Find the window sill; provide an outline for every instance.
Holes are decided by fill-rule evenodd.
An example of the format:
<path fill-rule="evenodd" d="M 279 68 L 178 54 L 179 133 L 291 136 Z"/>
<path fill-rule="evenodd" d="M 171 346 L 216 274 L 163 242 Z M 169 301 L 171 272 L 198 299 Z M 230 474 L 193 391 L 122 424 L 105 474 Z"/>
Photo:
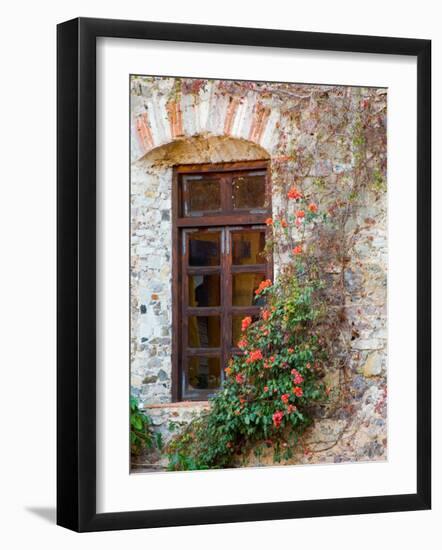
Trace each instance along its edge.
<path fill-rule="evenodd" d="M 195 407 L 202 408 L 209 408 L 209 401 L 182 401 L 180 402 L 165 403 L 157 404 L 145 405 L 144 408 L 147 409 L 172 409 L 191 408 Z"/>

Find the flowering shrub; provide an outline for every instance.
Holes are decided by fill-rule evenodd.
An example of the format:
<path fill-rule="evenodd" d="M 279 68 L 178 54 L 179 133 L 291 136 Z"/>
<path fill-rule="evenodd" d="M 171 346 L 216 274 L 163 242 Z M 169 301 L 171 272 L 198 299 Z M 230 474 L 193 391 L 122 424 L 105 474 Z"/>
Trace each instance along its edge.
<path fill-rule="evenodd" d="M 266 220 L 273 233 L 272 242 L 282 243 L 291 254 L 291 261 L 285 264 L 274 284 L 269 280 L 263 281 L 255 292 L 260 301 L 265 300 L 258 319 L 245 317 L 242 322 L 242 337 L 237 344 L 241 352 L 233 357 L 225 368 L 226 378 L 222 390 L 211 399 L 210 411 L 196 419 L 168 445 L 169 470 L 222 468 L 234 465 L 240 456 L 262 444 L 273 448 L 275 461 L 290 458 L 301 434 L 313 422 L 312 403 L 326 399 L 326 389 L 320 378 L 321 364 L 325 359 L 322 343 L 316 332 L 320 309 L 316 302 L 316 291 L 322 285 L 309 275 L 304 258 L 304 237 L 307 224 L 315 225 L 321 218 L 316 205 L 306 200 L 294 186 L 288 193 L 288 199 L 295 202 L 295 213 L 275 220 Z"/>

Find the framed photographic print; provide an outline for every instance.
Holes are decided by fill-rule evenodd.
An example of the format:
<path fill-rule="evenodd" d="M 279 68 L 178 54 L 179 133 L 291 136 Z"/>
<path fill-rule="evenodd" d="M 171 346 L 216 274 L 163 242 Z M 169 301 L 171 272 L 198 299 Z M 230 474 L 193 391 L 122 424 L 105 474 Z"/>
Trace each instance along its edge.
<path fill-rule="evenodd" d="M 430 505 L 430 42 L 425 40 L 80 18 L 58 25 L 58 524 L 77 531 L 91 531 L 428 509 Z"/>

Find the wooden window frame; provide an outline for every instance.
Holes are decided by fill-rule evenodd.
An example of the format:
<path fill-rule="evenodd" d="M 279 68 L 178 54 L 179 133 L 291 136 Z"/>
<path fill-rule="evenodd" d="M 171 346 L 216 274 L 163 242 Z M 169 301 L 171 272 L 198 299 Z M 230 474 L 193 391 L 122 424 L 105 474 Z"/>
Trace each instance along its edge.
<path fill-rule="evenodd" d="M 176 165 L 173 170 L 172 193 L 172 401 L 191 400 L 202 401 L 215 392 L 208 390 L 195 390 L 195 398 L 184 394 L 181 355 L 183 334 L 181 297 L 185 291 L 183 284 L 182 251 L 183 237 L 190 229 L 202 229 L 219 228 L 227 232 L 227 242 L 230 242 L 230 233 L 234 230 L 245 229 L 255 226 L 265 227 L 265 222 L 272 212 L 271 191 L 268 160 L 228 163 Z M 228 173 L 231 177 L 233 172 L 243 173 L 263 169 L 266 173 L 265 194 L 267 207 L 255 211 L 233 210 L 231 197 L 221 196 L 223 206 L 229 205 L 221 214 L 191 216 L 183 217 L 182 212 L 182 192 L 181 177 L 186 174 Z M 198 308 L 198 313 L 221 314 L 221 347 L 213 349 L 209 348 L 195 352 L 199 355 L 218 353 L 221 359 L 221 386 L 224 373 L 222 364 L 226 349 L 232 348 L 235 352 L 239 351 L 231 345 L 232 333 L 223 329 L 227 315 L 233 316 L 235 310 L 242 315 L 253 315 L 259 310 L 259 306 L 252 306 L 251 308 L 227 306 L 221 301 L 220 307 L 204 307 L 204 311 Z M 222 277 L 222 272 L 228 271 L 232 273 L 245 271 L 262 272 L 269 278 L 273 278 L 273 263 L 270 259 L 266 264 L 239 266 L 225 265 L 228 255 L 223 253 L 220 261 L 221 293 L 227 296 L 231 294 L 231 278 Z M 192 268 L 192 272 L 200 270 L 209 271 L 205 268 Z M 228 186 L 223 187 L 221 193 L 228 193 Z M 226 306 L 231 308 L 229 314 L 225 310 Z M 233 323 L 230 318 L 230 328 Z"/>

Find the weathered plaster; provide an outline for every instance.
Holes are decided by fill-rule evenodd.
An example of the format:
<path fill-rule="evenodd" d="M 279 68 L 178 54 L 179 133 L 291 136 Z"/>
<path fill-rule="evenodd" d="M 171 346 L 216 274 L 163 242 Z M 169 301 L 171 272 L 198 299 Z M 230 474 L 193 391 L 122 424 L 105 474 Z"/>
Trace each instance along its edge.
<path fill-rule="evenodd" d="M 387 218 L 385 192 L 386 152 L 386 91 L 351 87 L 278 84 L 164 78 L 134 77 L 132 81 L 131 252 L 131 386 L 144 407 L 171 402 L 171 345 L 173 336 L 171 326 L 171 193 L 173 164 L 226 162 L 270 158 L 271 164 L 273 214 L 291 207 L 286 197 L 287 189 L 294 183 L 312 191 L 322 206 L 332 206 L 340 200 L 354 201 L 353 215 L 348 218 L 345 229 L 353 235 L 345 262 L 338 264 L 328 252 L 340 244 L 336 232 L 329 235 L 329 246 L 319 250 L 324 279 L 330 282 L 329 308 L 344 308 L 349 336 L 346 347 L 336 341 L 336 360 L 324 373 L 332 386 L 342 385 L 345 377 L 347 392 L 345 406 L 318 413 L 318 421 L 306 438 L 313 453 L 297 454 L 295 461 L 311 462 L 386 459 L 386 350 Z M 356 134 L 360 112 L 370 108 L 370 127 L 364 127 L 364 165 L 380 173 L 377 183 L 369 181 L 356 199 L 347 192 L 359 177 Z M 166 431 L 170 408 L 150 409 L 159 430 Z M 341 283 L 341 292 L 333 294 Z"/>

